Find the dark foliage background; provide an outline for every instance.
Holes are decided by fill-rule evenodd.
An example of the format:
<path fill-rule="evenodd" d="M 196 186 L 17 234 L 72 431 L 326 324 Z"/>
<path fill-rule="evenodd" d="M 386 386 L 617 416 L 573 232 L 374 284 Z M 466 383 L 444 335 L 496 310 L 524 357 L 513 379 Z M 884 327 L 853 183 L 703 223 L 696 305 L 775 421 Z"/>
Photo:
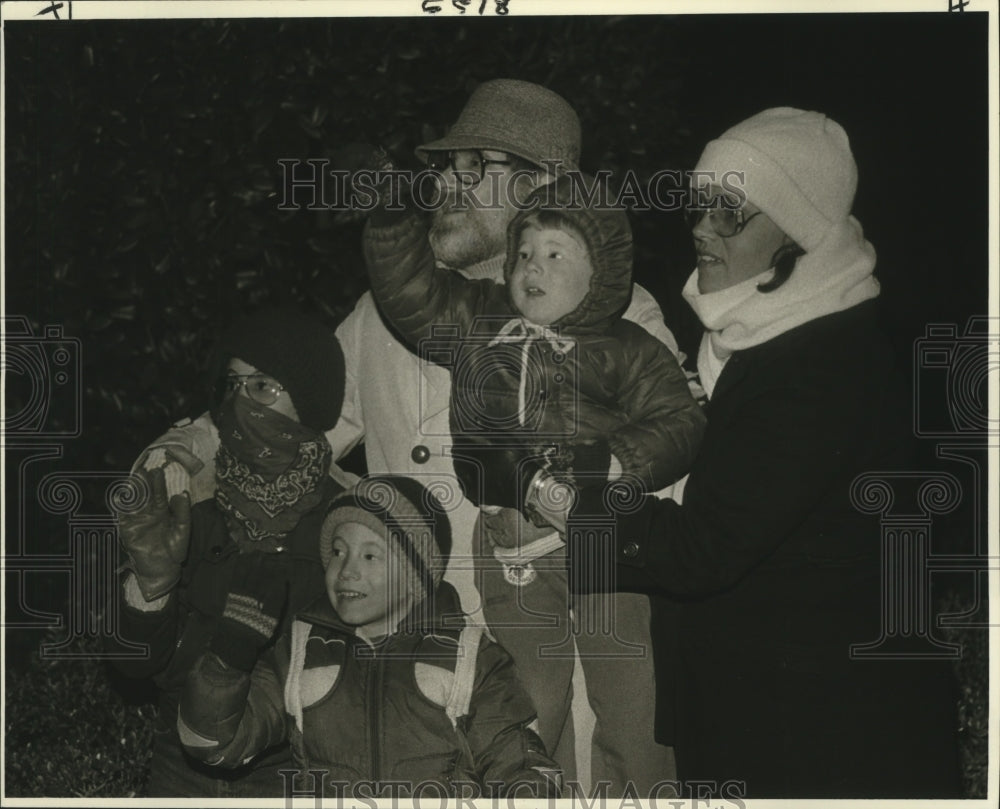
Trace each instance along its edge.
<path fill-rule="evenodd" d="M 879 251 L 887 323 L 906 353 L 927 322 L 960 320 L 986 308 L 986 277 L 986 184 L 985 25 L 975 26 L 975 15 L 913 15 L 579 18 L 486 20 L 143 21 L 54 25 L 7 24 L 6 312 L 26 315 L 37 329 L 52 322 L 83 341 L 84 435 L 66 450 L 92 463 L 125 469 L 139 448 L 171 421 L 198 411 L 206 403 L 198 369 L 214 334 L 236 311 L 267 299 L 301 303 L 336 323 L 366 287 L 355 227 L 337 227 L 329 212 L 276 210 L 283 190 L 279 159 L 322 157 L 352 139 L 384 142 L 399 160 L 412 163 L 414 145 L 444 132 L 477 82 L 500 75 L 542 82 L 567 97 L 585 122 L 584 168 L 633 169 L 644 177 L 661 168 L 691 168 L 705 142 L 733 123 L 767 106 L 786 104 L 826 111 L 849 131 L 862 173 L 856 211 Z M 651 212 L 635 216 L 638 279 L 659 296 L 668 320 L 690 350 L 697 338 L 692 316 L 675 295 L 693 266 L 688 236 L 677 213 Z M 12 411 L 24 394 L 14 386 L 8 394 Z"/>
<path fill-rule="evenodd" d="M 910 371 L 914 343 L 931 323 L 963 323 L 987 309 L 987 186 L 986 19 L 968 14 L 908 14 L 460 19 L 131 21 L 61 24 L 7 23 L 4 32 L 5 77 L 6 314 L 26 317 L 37 336 L 50 323 L 81 341 L 82 435 L 63 442 L 61 468 L 76 470 L 126 471 L 139 450 L 174 420 L 201 412 L 208 401 L 202 365 L 214 336 L 236 313 L 262 301 L 295 303 L 335 325 L 366 288 L 357 223 L 342 223 L 331 211 L 279 211 L 283 178 L 277 160 L 322 158 L 347 141 L 380 141 L 401 164 L 414 164 L 413 147 L 444 132 L 478 82 L 503 76 L 542 82 L 567 98 L 584 120 L 583 167 L 649 175 L 660 168 L 692 168 L 704 143 L 732 124 L 768 106 L 789 105 L 824 111 L 846 126 L 861 170 L 856 212 L 878 252 L 884 322 Z M 101 668 L 76 662 L 47 664 L 32 653 L 37 634 L 8 632 L 8 743 L 18 721 L 37 729 L 36 747 L 67 743 L 58 727 L 36 715 L 61 699 L 37 688 L 102 695 L 85 703 L 97 714 L 114 698 L 87 679 Z M 655 294 L 686 352 L 693 354 L 700 331 L 678 293 L 694 264 L 690 241 L 678 211 L 635 214 L 636 278 Z M 64 552 L 65 530 L 45 514 L 4 515 L 7 532 L 31 525 L 31 552 Z M 985 668 L 965 667 L 971 727 L 985 739 Z M 40 580 L 29 595 L 36 608 L 58 609 L 66 587 Z M 31 398 L 31 380 L 8 374 L 7 409 L 17 414 Z M 8 790 L 39 795 L 29 760 L 8 773 Z M 95 794 L 127 794 L 135 784 L 112 776 Z M 133 705 L 114 713 L 138 742 Z M 13 467 L 5 469 L 8 503 L 18 502 Z M 72 415 L 53 408 L 53 425 Z"/>

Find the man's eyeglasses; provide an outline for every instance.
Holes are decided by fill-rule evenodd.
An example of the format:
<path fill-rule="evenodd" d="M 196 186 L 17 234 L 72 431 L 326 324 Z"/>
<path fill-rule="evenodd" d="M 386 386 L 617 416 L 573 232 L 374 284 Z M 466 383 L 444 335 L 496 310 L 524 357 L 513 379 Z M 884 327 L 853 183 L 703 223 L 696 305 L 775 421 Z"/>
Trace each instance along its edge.
<path fill-rule="evenodd" d="M 733 208 L 724 206 L 704 208 L 700 207 L 689 207 L 685 209 L 685 217 L 688 227 L 693 231 L 707 215 L 709 224 L 715 234 L 723 238 L 733 237 L 740 233 L 746 227 L 747 223 L 762 212 L 757 211 L 747 216 L 744 209 L 740 207 Z"/>
<path fill-rule="evenodd" d="M 272 378 L 259 373 L 241 375 L 235 374 L 228 374 L 223 381 L 223 397 L 227 398 L 237 393 L 241 388 L 245 389 L 249 398 L 258 403 L 266 406 L 274 404 L 284 390 L 283 386 Z"/>
<path fill-rule="evenodd" d="M 497 159 L 485 157 L 483 150 L 461 149 L 442 152 L 430 152 L 427 163 L 430 169 L 442 173 L 450 167 L 458 184 L 464 188 L 471 188 L 479 185 L 485 177 L 487 165 L 512 165 L 512 161 L 508 159 Z"/>

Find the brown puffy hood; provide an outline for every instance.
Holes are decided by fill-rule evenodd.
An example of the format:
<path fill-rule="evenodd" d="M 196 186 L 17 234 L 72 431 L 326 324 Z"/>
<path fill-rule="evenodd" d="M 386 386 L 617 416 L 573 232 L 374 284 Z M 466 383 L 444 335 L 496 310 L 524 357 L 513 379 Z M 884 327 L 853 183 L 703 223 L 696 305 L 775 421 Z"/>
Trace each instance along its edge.
<path fill-rule="evenodd" d="M 526 202 L 529 207 L 519 213 L 509 225 L 507 233 L 507 255 L 503 277 L 508 281 L 516 263 L 518 250 L 518 238 L 523 222 L 538 210 L 558 211 L 585 237 L 594 270 L 588 294 L 575 310 L 551 324 L 576 333 L 601 333 L 620 317 L 628 306 L 631 298 L 633 248 L 630 224 L 624 209 L 612 207 L 612 203 L 599 193 L 595 179 L 581 174 L 560 176 L 552 183 L 535 189 Z"/>

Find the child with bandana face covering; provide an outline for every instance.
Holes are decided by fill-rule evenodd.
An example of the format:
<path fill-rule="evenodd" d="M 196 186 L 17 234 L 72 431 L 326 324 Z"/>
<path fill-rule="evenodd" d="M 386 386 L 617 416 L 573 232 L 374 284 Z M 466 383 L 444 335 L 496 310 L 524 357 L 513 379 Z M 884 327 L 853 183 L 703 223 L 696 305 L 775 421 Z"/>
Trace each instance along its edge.
<path fill-rule="evenodd" d="M 218 385 L 213 418 L 220 439 L 216 457 L 215 498 L 191 506 L 189 492 L 175 490 L 180 471 L 193 473 L 201 463 L 181 447 L 162 447 L 136 471 L 147 494 L 136 510 L 120 513 L 120 539 L 128 561 L 122 567 L 118 599 L 121 633 L 114 643 L 149 645 L 145 659 L 119 661 L 117 666 L 130 676 L 152 676 L 160 690 L 159 711 L 147 795 L 159 797 L 282 797 L 283 780 L 278 771 L 291 763 L 287 745 L 276 745 L 240 768 L 226 773 L 207 767 L 184 753 L 176 729 L 178 697 L 188 671 L 202 653 L 210 648 L 232 663 L 251 672 L 262 649 L 271 643 L 295 611 L 324 592 L 324 576 L 316 542 L 327 504 L 345 488 L 330 476 L 332 451 L 323 433 L 335 425 L 341 409 L 344 386 L 344 358 L 334 332 L 292 311 L 270 310 L 242 319 L 223 335 L 217 351 Z M 249 644 L 238 630 L 253 626 L 260 641 Z"/>

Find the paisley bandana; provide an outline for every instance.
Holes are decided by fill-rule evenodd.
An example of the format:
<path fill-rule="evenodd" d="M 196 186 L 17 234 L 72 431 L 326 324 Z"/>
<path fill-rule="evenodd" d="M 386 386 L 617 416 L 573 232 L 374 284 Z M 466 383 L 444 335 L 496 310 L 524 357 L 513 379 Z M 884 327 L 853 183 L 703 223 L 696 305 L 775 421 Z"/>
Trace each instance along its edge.
<path fill-rule="evenodd" d="M 244 396 L 234 396 L 223 404 L 216 418 L 220 439 L 220 446 L 216 456 L 216 502 L 223 511 L 232 515 L 245 529 L 250 540 L 283 537 L 297 525 L 301 517 L 317 506 L 322 496 L 322 483 L 330 468 L 332 451 L 324 435 L 308 428 L 289 418 Z"/>

